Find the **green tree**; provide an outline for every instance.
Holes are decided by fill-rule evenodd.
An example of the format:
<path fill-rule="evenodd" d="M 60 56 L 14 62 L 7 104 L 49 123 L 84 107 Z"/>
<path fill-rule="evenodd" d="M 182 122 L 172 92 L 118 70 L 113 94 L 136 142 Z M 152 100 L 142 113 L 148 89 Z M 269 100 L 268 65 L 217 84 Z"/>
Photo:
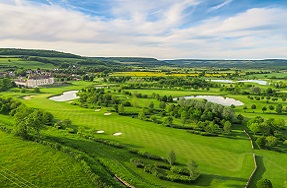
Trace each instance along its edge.
<path fill-rule="evenodd" d="M 15 127 L 14 125 L 13 130 L 14 134 L 23 138 L 26 139 L 28 138 L 28 126 L 29 124 L 27 120 L 28 120 L 28 116 L 34 111 L 30 108 L 29 108 L 22 104 L 22 105 L 18 107 L 14 116 L 16 120 Z"/>
<path fill-rule="evenodd" d="M 48 125 L 52 125 L 54 117 L 50 112 L 43 112 L 42 118 L 43 120 L 43 124 Z"/>
<path fill-rule="evenodd" d="M 267 110 L 267 107 L 264 106 L 262 109 L 263 113 Z"/>
<path fill-rule="evenodd" d="M 165 109 L 166 107 L 166 103 L 163 101 L 161 101 L 159 105 L 159 106 L 161 109 Z"/>
<path fill-rule="evenodd" d="M 173 120 L 174 119 L 170 116 L 163 118 L 163 124 L 170 126 L 172 125 Z"/>
<path fill-rule="evenodd" d="M 274 106 L 273 105 L 269 105 L 269 109 L 270 111 L 274 110 Z"/>
<path fill-rule="evenodd" d="M 253 104 L 252 103 L 251 108 L 253 110 L 253 114 L 255 109 L 256 109 L 256 105 L 254 104 Z"/>
<path fill-rule="evenodd" d="M 149 108 L 152 112 L 154 109 L 154 104 L 152 100 L 149 104 Z"/>
<path fill-rule="evenodd" d="M 35 89 L 34 87 L 34 92 L 36 93 L 40 93 L 40 88 L 36 87 Z"/>
<path fill-rule="evenodd" d="M 244 119 L 244 116 L 240 114 L 238 114 L 237 119 L 239 120 L 239 124 L 240 122 L 241 124 Z"/>
<path fill-rule="evenodd" d="M 27 122 L 28 126 L 29 126 L 36 132 L 38 140 L 40 139 L 40 132 L 43 128 L 44 127 L 42 113 L 40 110 L 34 110 L 33 113 L 29 114 L 29 116 L 27 118 Z"/>
<path fill-rule="evenodd" d="M 268 179 L 264 178 L 259 180 L 258 180 L 256 184 L 257 188 L 273 188 L 271 181 Z"/>
<path fill-rule="evenodd" d="M 143 106 L 142 110 L 138 113 L 138 118 L 142 120 L 145 118 L 145 109 Z"/>
<path fill-rule="evenodd" d="M 172 149 L 167 156 L 167 161 L 169 162 L 170 166 L 173 166 L 174 162 L 175 164 L 176 159 L 176 155 L 174 151 Z"/>
<path fill-rule="evenodd" d="M 255 134 L 259 132 L 260 131 L 260 127 L 259 123 L 253 123 L 249 125 L 248 128 Z"/>
<path fill-rule="evenodd" d="M 72 121 L 70 119 L 66 119 L 62 121 L 62 124 L 63 128 L 67 128 L 71 126 L 72 125 Z"/>
<path fill-rule="evenodd" d="M 184 109 L 181 113 L 181 119 L 183 126 L 185 124 L 188 119 L 188 112 L 185 110 Z"/>
<path fill-rule="evenodd" d="M 267 140 L 266 145 L 266 146 L 271 147 L 273 147 L 277 145 L 277 138 L 273 136 L 269 136 L 267 137 L 266 138 L 266 142 Z"/>
<path fill-rule="evenodd" d="M 187 165 L 190 175 L 190 177 L 194 177 L 198 172 L 197 171 L 198 165 L 195 161 L 191 160 L 190 160 Z"/>
<path fill-rule="evenodd" d="M 265 137 L 258 137 L 255 142 L 256 142 L 256 143 L 260 149 L 265 147 L 266 142 L 265 141 Z"/>
<path fill-rule="evenodd" d="M 230 134 L 230 133 L 232 129 L 232 123 L 231 125 L 230 121 L 225 121 L 223 125 L 224 127 L 223 126 L 224 133 L 229 134 Z"/>
<path fill-rule="evenodd" d="M 276 112 L 280 114 L 282 113 L 282 107 L 283 109 L 282 104 L 278 104 L 276 107 Z"/>
<path fill-rule="evenodd" d="M 125 111 L 124 106 L 122 103 L 118 105 L 118 112 L 121 116 L 122 113 L 123 115 Z"/>

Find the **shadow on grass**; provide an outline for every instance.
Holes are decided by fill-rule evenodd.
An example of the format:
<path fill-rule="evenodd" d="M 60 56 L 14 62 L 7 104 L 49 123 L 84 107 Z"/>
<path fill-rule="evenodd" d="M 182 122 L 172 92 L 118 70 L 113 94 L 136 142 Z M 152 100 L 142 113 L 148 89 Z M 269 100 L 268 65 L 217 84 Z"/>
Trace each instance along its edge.
<path fill-rule="evenodd" d="M 238 188 L 242 188 L 242 184 L 246 184 L 245 183 L 249 180 L 245 178 L 236 177 L 222 176 L 210 174 L 201 174 L 199 178 L 197 179 L 196 184 L 196 185 L 205 187 L 210 186 L 211 186 L 213 180 L 234 181 L 242 182 L 243 183 L 239 185 L 234 184 L 226 185 L 228 187 Z"/>
<path fill-rule="evenodd" d="M 256 185 L 257 181 L 261 179 L 266 170 L 265 165 L 264 167 L 263 156 L 256 156 L 257 166 L 257 171 L 256 171 L 250 184 L 250 187 L 256 187 Z"/>

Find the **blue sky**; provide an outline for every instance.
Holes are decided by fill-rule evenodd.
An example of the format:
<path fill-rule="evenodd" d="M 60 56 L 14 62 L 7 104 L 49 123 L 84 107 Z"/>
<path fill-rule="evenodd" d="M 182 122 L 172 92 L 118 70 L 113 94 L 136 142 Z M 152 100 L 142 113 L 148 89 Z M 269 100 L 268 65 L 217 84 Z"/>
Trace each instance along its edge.
<path fill-rule="evenodd" d="M 130 56 L 153 57 L 161 59 L 188 58 L 219 59 L 252 59 L 275 58 L 287 58 L 287 0 L 281 0 L 80 0 L 0 0 L 0 47 L 52 49 L 90 56 Z"/>

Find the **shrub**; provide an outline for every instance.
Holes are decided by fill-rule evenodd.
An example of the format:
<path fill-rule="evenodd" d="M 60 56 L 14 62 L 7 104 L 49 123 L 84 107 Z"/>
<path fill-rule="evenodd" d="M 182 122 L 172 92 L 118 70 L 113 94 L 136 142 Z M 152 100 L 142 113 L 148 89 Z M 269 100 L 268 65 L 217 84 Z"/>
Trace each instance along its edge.
<path fill-rule="evenodd" d="M 181 175 L 185 175 L 189 176 L 190 174 L 189 170 L 185 168 L 181 167 L 173 166 L 169 169 L 174 173 L 181 174 Z"/>
<path fill-rule="evenodd" d="M 156 167 L 158 168 L 170 170 L 171 166 L 166 164 L 164 164 L 156 163 L 155 166 Z"/>
<path fill-rule="evenodd" d="M 69 133 L 75 133 L 75 130 L 72 128 L 66 128 L 66 131 Z"/>
<path fill-rule="evenodd" d="M 129 160 L 138 168 L 144 168 L 145 166 L 144 162 L 140 159 L 135 159 L 133 158 Z"/>

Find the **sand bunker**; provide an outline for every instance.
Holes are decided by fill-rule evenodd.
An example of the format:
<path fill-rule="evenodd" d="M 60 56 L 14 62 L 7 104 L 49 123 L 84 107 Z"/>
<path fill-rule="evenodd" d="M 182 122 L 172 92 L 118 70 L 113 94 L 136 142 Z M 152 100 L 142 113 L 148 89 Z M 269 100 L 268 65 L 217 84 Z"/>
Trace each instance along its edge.
<path fill-rule="evenodd" d="M 105 132 L 102 130 L 100 130 L 95 132 L 98 134 L 101 134 Z"/>
<path fill-rule="evenodd" d="M 31 96 L 26 96 L 22 98 L 25 100 L 29 100 L 33 97 Z"/>
<path fill-rule="evenodd" d="M 101 110 L 102 109 L 96 109 L 95 112 L 97 112 Z"/>
<path fill-rule="evenodd" d="M 107 112 L 109 113 L 104 113 L 104 115 L 111 115 L 113 113 Z"/>
<path fill-rule="evenodd" d="M 118 136 L 122 135 L 122 132 L 118 132 L 113 134 L 114 136 Z"/>

